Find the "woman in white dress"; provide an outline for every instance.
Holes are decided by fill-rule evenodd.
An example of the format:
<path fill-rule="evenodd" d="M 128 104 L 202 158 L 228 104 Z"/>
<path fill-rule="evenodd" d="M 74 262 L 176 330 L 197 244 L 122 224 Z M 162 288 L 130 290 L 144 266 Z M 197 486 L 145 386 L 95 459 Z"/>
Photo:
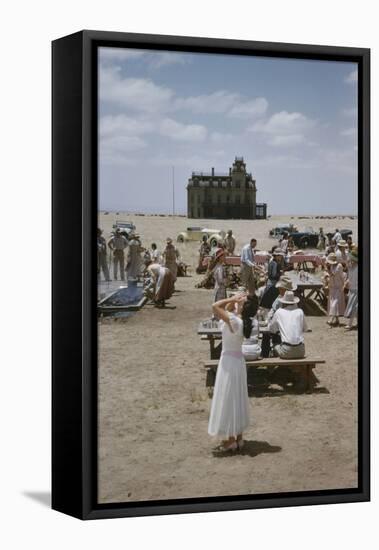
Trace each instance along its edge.
<path fill-rule="evenodd" d="M 349 292 L 348 301 L 344 315 L 348 320 L 348 322 L 345 328 L 347 330 L 351 330 L 354 328 L 353 323 L 357 319 L 358 313 L 358 247 L 354 247 L 349 254 L 348 273 L 348 281 L 347 281 Z"/>
<path fill-rule="evenodd" d="M 243 432 L 249 424 L 249 401 L 248 397 L 246 364 L 242 353 L 243 331 L 243 322 L 241 318 L 241 311 L 246 298 L 243 293 L 230 298 L 221 300 L 213 304 L 213 312 L 221 320 L 222 342 L 222 352 L 218 366 L 208 428 L 209 436 L 220 436 L 224 438 L 221 448 L 225 451 L 233 451 L 243 447 Z"/>
<path fill-rule="evenodd" d="M 325 278 L 326 285 L 328 289 L 328 311 L 329 319 L 327 322 L 331 327 L 335 326 L 339 326 L 339 317 L 344 315 L 345 309 L 345 303 L 344 286 L 346 279 L 346 274 L 344 273 L 342 264 L 338 262 L 337 258 L 335 253 L 330 253 L 327 257 L 326 261 L 327 271 Z"/>

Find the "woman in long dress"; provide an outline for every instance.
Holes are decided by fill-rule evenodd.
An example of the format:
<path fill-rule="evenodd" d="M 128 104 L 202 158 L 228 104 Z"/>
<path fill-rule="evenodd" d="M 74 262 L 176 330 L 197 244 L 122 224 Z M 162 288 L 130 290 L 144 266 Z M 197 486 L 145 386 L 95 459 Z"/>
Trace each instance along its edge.
<path fill-rule="evenodd" d="M 171 272 L 174 278 L 174 282 L 176 281 L 177 277 L 178 264 L 179 252 L 174 245 L 171 238 L 166 238 L 166 246 L 163 252 L 164 264 Z"/>
<path fill-rule="evenodd" d="M 129 242 L 127 261 L 127 275 L 128 281 L 135 281 L 140 277 L 142 269 L 143 263 L 142 259 L 141 254 L 144 250 L 141 245 L 139 235 L 132 234 L 131 239 Z"/>
<path fill-rule="evenodd" d="M 154 293 L 153 298 L 154 304 L 158 307 L 165 307 L 165 301 L 171 297 L 174 291 L 174 281 L 173 276 L 171 272 L 168 268 L 164 267 L 157 263 L 151 263 L 147 269 L 151 276 L 153 281 L 154 287 Z"/>
<path fill-rule="evenodd" d="M 348 272 L 348 281 L 347 281 L 349 292 L 348 297 L 348 301 L 344 315 L 344 317 L 348 319 L 348 322 L 345 328 L 347 330 L 351 330 L 354 328 L 353 323 L 357 319 L 358 313 L 358 246 L 349 253 Z"/>
<path fill-rule="evenodd" d="M 226 298 L 226 288 L 227 280 L 224 263 L 225 261 L 225 249 L 219 249 L 215 255 L 215 260 L 216 264 L 213 270 L 213 275 L 215 283 L 214 292 L 214 302 L 220 301 L 222 299 Z"/>
<path fill-rule="evenodd" d="M 337 258 L 335 253 L 330 253 L 327 257 L 326 261 L 327 271 L 325 278 L 328 291 L 328 310 L 329 320 L 326 322 L 331 326 L 339 326 L 339 317 L 344 315 L 345 309 L 345 303 L 344 286 L 346 279 L 346 274 L 344 273 L 342 264 L 338 262 Z"/>
<path fill-rule="evenodd" d="M 243 331 L 243 322 L 241 318 L 241 311 L 246 298 L 242 293 L 231 298 L 221 300 L 213 304 L 213 312 L 221 319 L 222 347 L 221 357 L 218 366 L 208 428 L 209 436 L 220 436 L 224 438 L 221 448 L 225 451 L 233 451 L 243 447 L 243 432 L 249 424 L 249 404 L 247 384 L 247 375 L 245 361 L 242 353 Z"/>

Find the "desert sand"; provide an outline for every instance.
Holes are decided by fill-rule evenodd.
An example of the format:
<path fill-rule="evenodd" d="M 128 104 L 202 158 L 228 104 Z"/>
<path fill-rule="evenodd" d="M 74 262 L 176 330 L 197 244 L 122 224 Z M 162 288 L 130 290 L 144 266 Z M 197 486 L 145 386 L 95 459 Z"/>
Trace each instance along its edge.
<path fill-rule="evenodd" d="M 311 394 L 297 394 L 280 391 L 260 393 L 250 388 L 251 425 L 245 434 L 246 447 L 236 454 L 214 452 L 217 441 L 206 434 L 211 400 L 209 396 L 203 364 L 209 357 L 209 347 L 196 333 L 198 322 L 210 316 L 213 291 L 194 288 L 201 277 L 195 273 L 199 243 L 191 242 L 178 245 L 183 260 L 192 266 L 187 278 L 178 278 L 175 293 L 164 310 L 148 305 L 128 319 L 101 319 L 98 324 L 99 344 L 99 440 L 98 502 L 103 503 L 231 495 L 238 495 L 348 488 L 357 487 L 357 331 L 346 332 L 343 328 L 328 328 L 325 316 L 307 316 L 312 332 L 305 334 L 307 355 L 321 356 L 327 363 L 317 367 L 315 372 L 319 380 L 319 389 Z M 353 229 L 353 237 L 357 238 L 357 220 L 349 217 L 332 219 L 273 217 L 267 220 L 190 220 L 180 217 L 118 215 L 99 213 L 99 224 L 108 238 L 115 219 L 133 220 L 145 246 L 155 241 L 161 251 L 167 236 L 174 237 L 189 225 L 226 229 L 232 228 L 237 240 L 237 251 L 253 237 L 258 239 L 258 249 L 270 250 L 275 241 L 268 236 L 269 229 L 278 223 L 293 222 L 300 228 L 312 225 L 316 230 L 322 226 L 326 232 L 336 229 Z"/>

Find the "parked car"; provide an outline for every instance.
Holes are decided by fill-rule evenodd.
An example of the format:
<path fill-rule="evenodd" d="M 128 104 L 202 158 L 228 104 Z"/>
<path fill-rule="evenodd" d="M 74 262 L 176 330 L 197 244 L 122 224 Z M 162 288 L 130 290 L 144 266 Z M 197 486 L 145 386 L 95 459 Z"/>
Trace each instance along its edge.
<path fill-rule="evenodd" d="M 319 233 L 315 231 L 310 226 L 302 231 L 295 231 L 290 233 L 290 237 L 292 237 L 295 246 L 299 248 L 316 248 L 317 246 Z M 340 230 L 341 235 L 344 240 L 350 235 L 352 234 L 352 230 L 343 229 L 345 230 Z M 327 236 L 333 236 L 335 232 L 330 232 L 332 233 L 327 233 Z"/>
<path fill-rule="evenodd" d="M 275 238 L 277 238 L 281 236 L 285 233 L 289 233 L 293 232 L 297 230 L 296 226 L 290 223 L 285 223 L 287 224 L 279 224 L 275 227 L 269 231 L 269 236 Z"/>
<path fill-rule="evenodd" d="M 116 229 L 120 229 L 122 235 L 123 234 L 127 239 L 129 238 L 129 234 L 136 230 L 136 225 L 129 221 L 122 221 L 116 220 L 115 224 L 113 224 L 113 233 Z"/>
<path fill-rule="evenodd" d="M 212 247 L 218 245 L 216 244 L 222 243 L 226 235 L 224 231 L 216 229 L 203 228 L 199 227 L 188 227 L 185 231 L 181 232 L 177 237 L 177 242 L 182 243 L 190 241 L 201 241 L 203 236 L 206 235 L 209 242 Z"/>

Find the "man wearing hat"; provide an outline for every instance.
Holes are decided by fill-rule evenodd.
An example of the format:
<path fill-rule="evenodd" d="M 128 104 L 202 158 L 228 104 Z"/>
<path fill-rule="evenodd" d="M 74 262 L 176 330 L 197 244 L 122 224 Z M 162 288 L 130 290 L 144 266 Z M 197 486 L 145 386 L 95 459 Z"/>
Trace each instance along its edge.
<path fill-rule="evenodd" d="M 114 280 L 117 280 L 118 268 L 119 267 L 121 280 L 125 281 L 125 266 L 124 249 L 128 246 L 128 242 L 125 236 L 121 234 L 120 228 L 116 228 L 115 232 L 113 236 L 108 243 L 109 248 L 113 251 L 113 268 Z"/>
<path fill-rule="evenodd" d="M 241 281 L 242 285 L 246 288 L 248 295 L 253 295 L 255 292 L 255 275 L 254 271 L 256 268 L 256 264 L 254 256 L 254 250 L 258 241 L 253 237 L 250 242 L 243 247 L 241 253 L 241 268 L 240 273 Z"/>
<path fill-rule="evenodd" d="M 213 270 L 213 275 L 215 283 L 214 290 L 214 303 L 227 297 L 226 290 L 227 279 L 224 265 L 225 259 L 225 250 L 221 248 L 216 251 L 215 256 L 215 266 Z"/>
<path fill-rule="evenodd" d="M 168 268 L 171 272 L 174 278 L 175 282 L 177 278 L 177 272 L 178 266 L 177 261 L 179 257 L 179 252 L 173 244 L 172 239 L 168 237 L 166 240 L 166 246 L 163 252 L 164 266 Z"/>
<path fill-rule="evenodd" d="M 270 309 L 274 301 L 277 297 L 279 292 L 276 285 L 282 273 L 284 265 L 284 253 L 281 248 L 277 248 L 273 250 L 272 257 L 268 265 L 268 276 L 265 290 L 260 303 L 260 306 L 265 308 Z"/>
<path fill-rule="evenodd" d="M 224 246 L 227 254 L 229 255 L 233 255 L 235 250 L 236 242 L 231 229 L 227 230 L 227 235 L 224 240 Z"/>
<path fill-rule="evenodd" d="M 320 251 L 325 250 L 326 241 L 326 237 L 325 235 L 322 227 L 320 227 L 319 230 L 318 241 L 317 245 L 317 249 Z"/>
<path fill-rule="evenodd" d="M 274 347 L 274 354 L 284 359 L 297 359 L 305 357 L 304 333 L 307 329 L 306 319 L 303 311 L 298 306 L 299 298 L 295 296 L 293 290 L 286 290 L 283 295 L 278 298 L 281 305 L 274 315 L 268 326 L 270 332 L 274 333 L 279 332 L 282 342 Z"/>
<path fill-rule="evenodd" d="M 342 238 L 342 236 L 338 228 L 335 231 L 335 233 L 332 238 L 332 240 L 336 246 L 338 243 Z"/>
<path fill-rule="evenodd" d="M 275 313 L 281 306 L 280 298 L 282 297 L 287 290 L 294 292 L 297 288 L 297 285 L 293 283 L 291 278 L 287 276 L 283 275 L 275 285 L 278 290 L 279 294 L 273 303 L 271 308 L 268 314 L 267 319 L 268 323 L 270 323 Z M 262 339 L 262 357 L 269 357 L 271 349 L 271 341 L 274 346 L 281 343 L 280 333 L 275 334 L 268 332 L 263 332 Z"/>
<path fill-rule="evenodd" d="M 345 328 L 347 330 L 353 330 L 357 325 L 353 326 L 354 320 L 358 319 L 357 318 L 358 312 L 358 247 L 354 247 L 349 254 L 348 271 L 348 279 L 347 284 L 349 291 L 348 297 L 348 301 L 344 315 L 344 317 L 348 319 L 348 322 Z"/>
<path fill-rule="evenodd" d="M 110 281 L 109 271 L 107 261 L 107 244 L 105 239 L 102 235 L 103 231 L 99 228 L 97 230 L 97 239 L 98 261 L 98 268 L 99 280 L 101 276 L 101 271 L 103 271 L 103 274 L 106 281 Z"/>
<path fill-rule="evenodd" d="M 348 261 L 347 250 L 348 252 L 348 245 L 345 240 L 341 239 L 340 239 L 337 244 L 337 249 L 335 253 L 337 260 L 344 266 L 346 266 Z"/>

